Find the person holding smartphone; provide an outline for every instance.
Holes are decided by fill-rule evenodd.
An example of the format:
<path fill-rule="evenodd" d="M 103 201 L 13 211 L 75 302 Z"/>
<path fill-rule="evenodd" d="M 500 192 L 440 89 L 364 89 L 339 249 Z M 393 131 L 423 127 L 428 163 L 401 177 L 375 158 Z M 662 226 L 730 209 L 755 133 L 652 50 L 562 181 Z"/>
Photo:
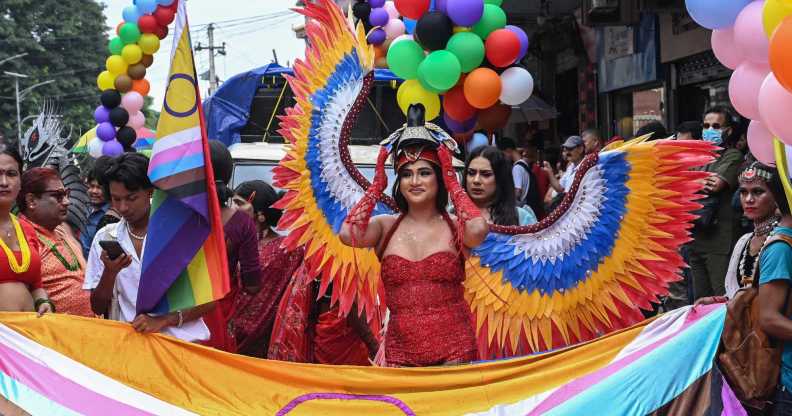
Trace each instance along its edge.
<path fill-rule="evenodd" d="M 87 262 L 84 289 L 91 290 L 91 306 L 94 312 L 107 318 L 124 322 L 130 322 L 136 331 L 145 333 L 162 332 L 186 341 L 203 341 L 209 338 L 209 331 L 201 317 L 215 306 L 211 303 L 186 310 L 162 315 L 136 314 L 136 306 L 142 263 L 142 253 L 148 229 L 152 194 L 154 188 L 148 177 L 148 160 L 144 155 L 136 153 L 125 153 L 112 161 L 106 168 L 104 185 L 114 207 L 122 216 L 121 221 L 104 227 L 98 231 L 92 243 Z"/>

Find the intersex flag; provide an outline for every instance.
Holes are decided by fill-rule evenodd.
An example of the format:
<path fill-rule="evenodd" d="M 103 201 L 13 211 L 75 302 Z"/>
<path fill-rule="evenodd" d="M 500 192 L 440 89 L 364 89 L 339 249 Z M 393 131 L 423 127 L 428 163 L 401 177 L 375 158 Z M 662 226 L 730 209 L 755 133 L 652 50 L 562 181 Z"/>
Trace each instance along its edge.
<path fill-rule="evenodd" d="M 138 312 L 166 312 L 184 309 L 203 304 L 222 298 L 230 289 L 223 228 L 212 168 L 187 20 L 185 2 L 181 1 L 178 8 L 167 88 L 157 128 L 157 139 L 153 145 L 148 174 L 156 188 L 153 198 L 148 233 L 144 247 L 142 271 L 136 307 Z"/>

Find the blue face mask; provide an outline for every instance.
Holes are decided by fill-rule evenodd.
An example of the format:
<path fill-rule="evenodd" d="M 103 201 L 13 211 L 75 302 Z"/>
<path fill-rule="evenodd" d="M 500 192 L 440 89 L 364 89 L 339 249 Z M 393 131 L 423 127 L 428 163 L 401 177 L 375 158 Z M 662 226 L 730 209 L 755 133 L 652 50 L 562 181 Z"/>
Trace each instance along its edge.
<path fill-rule="evenodd" d="M 710 128 L 703 130 L 702 134 L 703 140 L 712 143 L 716 145 L 722 145 L 722 130 Z"/>

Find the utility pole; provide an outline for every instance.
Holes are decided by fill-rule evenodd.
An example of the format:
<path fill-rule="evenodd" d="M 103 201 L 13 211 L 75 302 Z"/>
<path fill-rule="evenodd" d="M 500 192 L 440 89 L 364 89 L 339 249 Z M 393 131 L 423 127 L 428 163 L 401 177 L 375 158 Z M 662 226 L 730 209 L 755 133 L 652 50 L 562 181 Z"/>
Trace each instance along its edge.
<path fill-rule="evenodd" d="M 218 54 L 226 56 L 225 43 L 224 41 L 221 46 L 215 46 L 214 41 L 214 27 L 213 23 L 210 23 L 207 28 L 208 40 L 208 46 L 202 46 L 200 43 L 195 49 L 196 51 L 209 50 L 209 78 L 210 84 L 209 91 L 209 95 L 212 95 L 216 90 L 218 86 L 214 58 L 216 49 Z"/>
<path fill-rule="evenodd" d="M 41 86 L 54 82 L 54 80 L 50 80 L 38 83 L 31 86 L 20 91 L 19 88 L 19 78 L 30 78 L 26 75 L 13 72 L 5 71 L 4 70 L 4 74 L 15 78 L 15 84 L 16 106 L 17 118 L 18 140 L 21 140 L 21 114 L 20 105 L 22 100 L 34 89 Z"/>

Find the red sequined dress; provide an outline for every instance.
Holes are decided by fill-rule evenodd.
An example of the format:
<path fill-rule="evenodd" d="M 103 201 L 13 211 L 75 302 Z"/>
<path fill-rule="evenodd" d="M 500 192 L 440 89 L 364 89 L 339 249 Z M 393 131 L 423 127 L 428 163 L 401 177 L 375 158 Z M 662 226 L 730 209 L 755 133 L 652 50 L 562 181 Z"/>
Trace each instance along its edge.
<path fill-rule="evenodd" d="M 388 366 L 417 367 L 470 362 L 479 358 L 471 313 L 463 294 L 464 267 L 461 254 L 444 251 L 432 254 L 418 261 L 411 261 L 397 255 L 387 255 L 382 260 L 382 277 L 385 289 L 386 303 L 391 312 L 385 337 L 385 360 Z M 404 217 L 398 219 L 389 232 L 382 247 L 384 254 L 393 235 Z M 443 215 L 453 232 L 454 227 L 449 216 Z"/>

